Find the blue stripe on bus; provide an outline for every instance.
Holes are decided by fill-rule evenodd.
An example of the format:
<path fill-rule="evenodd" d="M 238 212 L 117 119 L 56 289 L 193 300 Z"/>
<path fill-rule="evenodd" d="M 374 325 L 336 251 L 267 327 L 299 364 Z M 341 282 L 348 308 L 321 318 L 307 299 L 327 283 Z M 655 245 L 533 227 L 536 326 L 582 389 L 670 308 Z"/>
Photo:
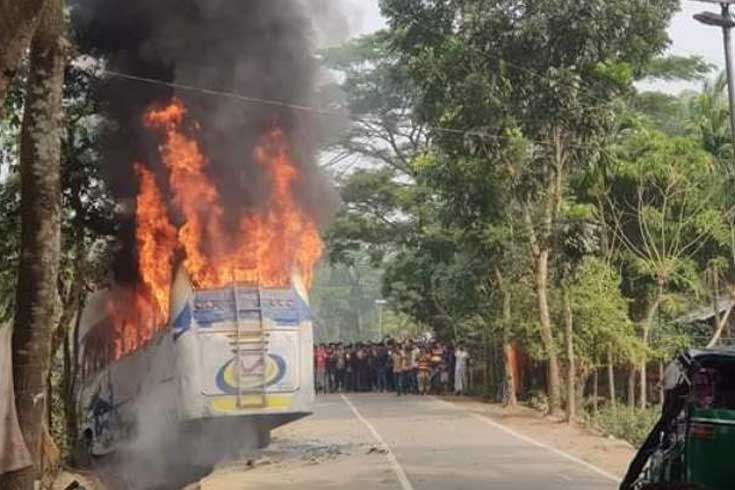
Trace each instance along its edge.
<path fill-rule="evenodd" d="M 187 301 L 183 310 L 179 314 L 176 318 L 173 324 L 174 334 L 174 340 L 176 340 L 190 329 L 192 324 L 192 315 L 190 306 Z"/>
<path fill-rule="evenodd" d="M 303 322 L 312 321 L 312 315 L 309 306 L 295 290 L 262 290 L 259 303 L 256 289 L 239 289 L 238 294 L 239 317 L 243 321 L 258 321 L 262 302 L 262 317 L 272 320 L 277 326 L 297 327 Z M 231 289 L 219 289 L 215 290 L 195 292 L 191 302 L 185 301 L 183 309 L 178 313 L 172 325 L 175 340 L 190 330 L 195 320 L 199 328 L 211 328 L 220 323 L 236 321 L 234 296 Z"/>

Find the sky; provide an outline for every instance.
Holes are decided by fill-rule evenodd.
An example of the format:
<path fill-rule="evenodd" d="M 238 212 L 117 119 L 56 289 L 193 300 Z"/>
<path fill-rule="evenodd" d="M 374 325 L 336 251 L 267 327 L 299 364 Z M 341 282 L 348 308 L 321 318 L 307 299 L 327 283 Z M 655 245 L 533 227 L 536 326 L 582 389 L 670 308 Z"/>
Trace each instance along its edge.
<path fill-rule="evenodd" d="M 724 66 L 724 57 L 721 31 L 715 28 L 701 25 L 692 18 L 693 14 L 706 10 L 719 11 L 719 6 L 691 0 L 682 0 L 682 9 L 675 17 L 670 28 L 670 36 L 672 40 L 670 52 L 677 55 L 699 55 L 709 62 L 720 66 Z M 350 4 L 349 8 L 352 31 L 355 35 L 366 34 L 381 28 L 384 24 L 379 11 L 378 0 L 344 0 Z M 656 88 L 674 92 L 690 87 L 685 84 L 656 84 Z"/>

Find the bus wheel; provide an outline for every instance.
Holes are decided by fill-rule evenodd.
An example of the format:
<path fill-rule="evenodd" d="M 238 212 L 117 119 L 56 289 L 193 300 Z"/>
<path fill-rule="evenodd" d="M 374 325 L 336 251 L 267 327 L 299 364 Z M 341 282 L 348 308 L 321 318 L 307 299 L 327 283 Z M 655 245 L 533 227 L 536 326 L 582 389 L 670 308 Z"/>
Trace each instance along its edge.
<path fill-rule="evenodd" d="M 268 447 L 271 442 L 271 432 L 269 428 L 257 428 L 257 445 L 258 449 L 262 449 Z"/>
<path fill-rule="evenodd" d="M 87 428 L 77 440 L 72 450 L 72 458 L 75 465 L 84 468 L 89 468 L 92 464 L 92 457 L 93 433 L 91 429 Z"/>

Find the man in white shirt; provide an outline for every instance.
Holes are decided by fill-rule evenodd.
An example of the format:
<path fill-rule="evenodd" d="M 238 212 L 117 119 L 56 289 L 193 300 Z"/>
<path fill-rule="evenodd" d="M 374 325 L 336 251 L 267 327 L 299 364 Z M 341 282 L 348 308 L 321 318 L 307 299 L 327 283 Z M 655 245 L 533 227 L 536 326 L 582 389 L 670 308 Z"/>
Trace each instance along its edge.
<path fill-rule="evenodd" d="M 454 379 L 455 395 L 462 395 L 466 388 L 466 375 L 469 356 L 468 352 L 464 348 L 463 343 L 459 343 L 455 353 L 455 375 Z"/>

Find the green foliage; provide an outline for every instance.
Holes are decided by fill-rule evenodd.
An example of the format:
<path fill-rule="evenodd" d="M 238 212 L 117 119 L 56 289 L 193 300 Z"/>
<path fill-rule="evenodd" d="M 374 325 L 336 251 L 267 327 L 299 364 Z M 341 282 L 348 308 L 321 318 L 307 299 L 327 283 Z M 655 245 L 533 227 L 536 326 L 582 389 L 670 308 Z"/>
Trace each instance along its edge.
<path fill-rule="evenodd" d="M 592 423 L 606 434 L 610 435 L 619 439 L 625 440 L 637 448 L 643 443 L 658 420 L 660 416 L 660 407 L 643 410 L 636 408 L 632 408 L 625 406 L 617 406 L 615 407 L 606 407 L 599 411 L 592 419 Z"/>
<path fill-rule="evenodd" d="M 406 72 L 406 66 L 398 62 L 390 48 L 388 34 L 383 31 L 348 42 L 341 47 L 327 49 L 322 52 L 323 62 L 326 67 L 339 73 L 343 80 L 335 92 L 343 94 L 331 102 L 335 110 L 342 110 L 356 116 L 356 120 L 336 139 L 326 149 L 332 158 L 329 165 L 347 172 L 356 165 L 373 169 L 377 166 L 386 166 L 407 177 L 412 176 L 411 161 L 420 152 L 428 141 L 423 126 L 412 117 L 414 87 Z"/>
<path fill-rule="evenodd" d="M 389 301 L 384 305 L 379 305 L 375 302 L 383 299 L 381 290 L 384 271 L 374 265 L 370 257 L 364 253 L 357 252 L 351 255 L 348 266 L 345 262 L 323 265 L 318 272 L 314 286 L 310 294 L 310 300 L 315 319 L 315 333 L 317 342 L 338 341 L 353 342 L 369 340 L 376 340 L 380 338 L 380 316 L 382 308 L 382 326 L 384 335 L 397 336 L 404 332 L 415 333 L 422 329 L 413 320 L 400 311 L 400 306 Z"/>
<path fill-rule="evenodd" d="M 727 75 L 723 72 L 713 80 L 705 82 L 701 93 L 690 100 L 690 119 L 694 134 L 699 138 L 703 148 L 719 159 L 731 161 L 734 155 L 729 126 L 729 105 L 727 99 Z"/>
<path fill-rule="evenodd" d="M 379 264 L 385 254 L 389 252 L 394 244 L 408 241 L 418 226 L 428 204 L 422 194 L 422 189 L 414 184 L 401 181 L 396 170 L 386 167 L 381 167 L 374 169 L 358 170 L 345 177 L 341 183 L 341 194 L 343 206 L 327 236 L 330 246 L 330 261 L 349 263 L 351 254 L 365 248 L 371 255 L 375 264 Z"/>
<path fill-rule="evenodd" d="M 368 256 L 352 256 L 351 265 L 325 265 L 321 267 L 310 295 L 311 305 L 315 315 L 316 336 L 318 341 L 327 341 L 342 340 L 349 341 L 374 339 L 378 338 L 378 313 L 375 301 L 380 298 L 381 271 L 372 266 Z"/>
<path fill-rule="evenodd" d="M 24 63 L 11 83 L 0 114 L 2 114 L 2 118 L 0 118 L 0 179 L 4 179 L 8 172 L 12 171 L 17 167 L 19 155 L 20 141 L 20 130 L 24 105 L 26 74 L 28 64 Z"/>
<path fill-rule="evenodd" d="M 620 290 L 621 280 L 620 275 L 606 263 L 595 257 L 586 257 L 583 262 L 571 286 L 572 305 L 574 316 L 575 352 L 580 362 L 589 366 L 600 366 L 609 348 L 613 350 L 621 364 L 638 359 L 643 348 L 638 338 L 635 328 L 628 315 L 628 305 Z"/>
<path fill-rule="evenodd" d="M 383 0 L 382 5 L 391 25 L 394 40 L 421 91 L 422 115 L 445 126 L 467 129 L 484 128 L 493 135 L 498 125 L 520 124 L 529 137 L 545 131 L 547 122 L 555 121 L 577 131 L 594 129 L 601 114 L 595 106 L 604 105 L 608 96 L 631 89 L 632 74 L 641 73 L 654 55 L 662 51 L 667 44 L 666 26 L 677 4 L 676 0 L 642 1 L 587 1 L 549 0 L 534 3 L 533 8 L 519 9 L 516 2 L 404 2 L 400 0 Z"/>
<path fill-rule="evenodd" d="M 0 326 L 10 322 L 14 314 L 16 274 L 20 251 L 20 178 L 17 172 L 20 144 L 20 137 L 25 87 L 25 65 L 19 76 L 15 77 L 4 103 L 4 111 L 0 111 L 4 116 L 0 121 L 0 229 L 3 239 L 0 243 Z"/>
<path fill-rule="evenodd" d="M 710 237 L 713 230 L 710 226 L 717 186 L 714 163 L 710 155 L 700 147 L 697 141 L 687 138 L 671 137 L 646 129 L 633 132 L 618 150 L 611 180 L 610 208 L 618 227 L 619 237 L 630 252 L 631 267 L 637 274 L 648 277 L 661 286 L 671 285 L 680 290 L 693 290 L 697 288 L 696 260 L 702 244 Z"/>
<path fill-rule="evenodd" d="M 69 295 L 76 284 L 83 284 L 83 291 L 91 289 L 106 277 L 111 257 L 115 234 L 114 204 L 105 187 L 95 148 L 97 131 L 101 121 L 91 91 L 96 76 L 73 65 L 67 68 L 64 91 L 65 132 L 62 137 L 62 253 L 59 283 L 59 292 L 64 308 L 73 300 Z M 17 171 L 17 146 L 10 145 L 11 151 L 0 155 L 0 230 L 5 238 L 0 245 L 0 321 L 10 320 L 14 312 L 15 278 L 20 249 L 20 177 Z M 0 124 L 0 143 L 6 138 L 18 142 L 22 120 L 22 84 L 11 93 L 6 103 L 7 117 Z"/>
<path fill-rule="evenodd" d="M 733 200 L 727 200 L 732 154 L 722 80 L 706 84 L 701 94 L 636 93 L 635 80 L 699 80 L 713 68 L 697 57 L 664 56 L 668 24 L 678 0 L 543 0 L 538 2 L 433 0 L 381 0 L 389 29 L 322 53 L 328 67 L 342 74 L 343 99 L 334 103 L 360 117 L 329 150 L 342 163 L 339 182 L 345 207 L 328 235 L 331 258 L 336 267 L 354 267 L 354 257 L 364 257 L 381 275 L 382 292 L 396 311 L 448 338 L 466 337 L 477 343 L 513 338 L 535 359 L 548 359 L 562 341 L 562 288 L 570 291 L 574 326 L 574 347 L 581 375 L 606 361 L 608 351 L 615 353 L 613 363 L 627 367 L 646 358 L 664 359 L 694 340 L 673 321 L 705 295 L 702 272 L 717 262 L 723 278 L 732 278 Z M 542 251 L 550 256 L 546 281 L 552 319 L 552 342 L 540 334 L 543 322 L 536 299 L 538 263 Z M 502 298 L 511 298 L 511 322 L 501 320 Z M 641 332 L 652 333 L 647 346 Z"/>
<path fill-rule="evenodd" d="M 14 313 L 16 276 L 20 250 L 20 178 L 13 173 L 0 184 L 0 231 L 4 235 L 0 243 L 0 325 L 11 321 Z"/>
<path fill-rule="evenodd" d="M 644 78 L 667 81 L 693 81 L 702 80 L 712 72 L 715 68 L 713 64 L 706 62 L 701 56 L 687 56 L 667 55 L 652 59 L 640 75 Z"/>
<path fill-rule="evenodd" d="M 647 125 L 670 136 L 686 136 L 691 133 L 692 127 L 691 101 L 694 96 L 686 93 L 678 96 L 659 92 L 642 92 L 631 98 L 630 107 L 645 118 Z"/>

